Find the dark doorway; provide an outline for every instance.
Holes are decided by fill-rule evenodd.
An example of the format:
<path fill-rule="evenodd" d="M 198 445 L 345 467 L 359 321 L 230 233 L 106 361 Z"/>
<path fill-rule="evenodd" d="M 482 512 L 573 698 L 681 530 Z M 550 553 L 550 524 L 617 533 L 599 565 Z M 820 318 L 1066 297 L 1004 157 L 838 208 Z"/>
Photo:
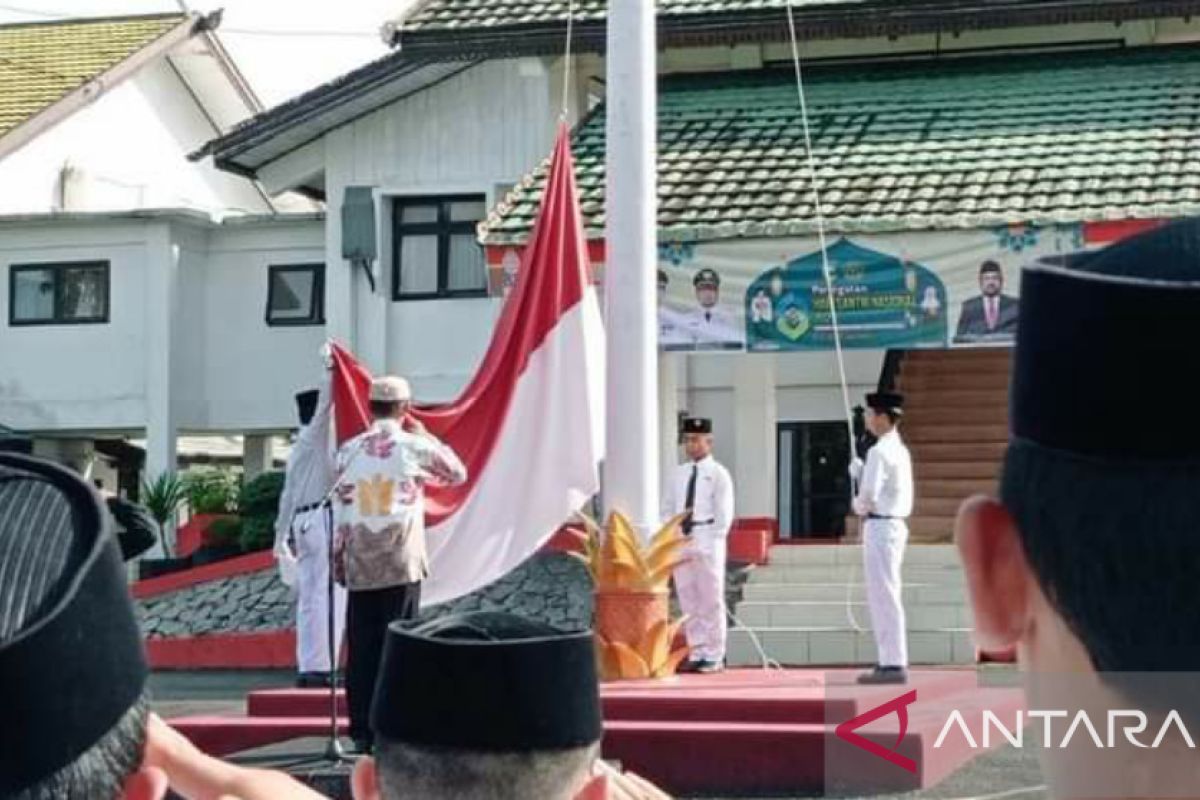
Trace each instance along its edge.
<path fill-rule="evenodd" d="M 845 422 L 788 422 L 778 424 L 779 523 L 781 538 L 832 538 L 845 536 L 845 518 L 850 509 L 849 438 Z"/>

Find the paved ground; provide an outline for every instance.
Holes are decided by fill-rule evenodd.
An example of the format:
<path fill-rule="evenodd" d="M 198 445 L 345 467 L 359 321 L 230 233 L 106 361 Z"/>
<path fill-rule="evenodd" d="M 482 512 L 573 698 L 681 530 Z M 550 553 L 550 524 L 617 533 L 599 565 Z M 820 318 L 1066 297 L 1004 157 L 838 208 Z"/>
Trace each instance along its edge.
<path fill-rule="evenodd" d="M 1006 746 L 974 761 L 932 789 L 912 793 L 872 796 L 878 800 L 890 798 L 918 798 L 930 800 L 1039 800 L 1049 797 L 1044 789 L 1035 747 L 1020 749 Z M 288 686 L 293 676 L 288 672 L 217 672 L 191 673 L 162 672 L 153 674 L 150 684 L 156 711 L 167 717 L 195 714 L 244 714 L 244 695 L 253 689 Z M 318 738 L 290 742 L 243 755 L 243 760 L 248 763 L 282 766 L 286 765 L 312 769 L 320 766 L 326 743 Z M 1011 686 L 1016 680 L 1016 673 L 1009 667 L 989 667 L 983 671 L 985 683 Z M 744 798 L 722 798 L 719 800 L 748 800 Z M 790 795 L 786 797 L 804 797 L 812 795 Z"/>

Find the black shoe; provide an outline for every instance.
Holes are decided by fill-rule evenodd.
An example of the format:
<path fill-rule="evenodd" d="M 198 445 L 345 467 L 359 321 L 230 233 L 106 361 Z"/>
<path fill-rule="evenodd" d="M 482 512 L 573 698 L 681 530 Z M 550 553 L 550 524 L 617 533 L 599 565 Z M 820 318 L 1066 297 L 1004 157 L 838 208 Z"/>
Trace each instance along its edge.
<path fill-rule="evenodd" d="M 677 674 L 694 674 L 698 672 L 698 666 L 704 662 L 696 660 L 686 660 L 676 670 Z"/>
<path fill-rule="evenodd" d="M 331 674 L 328 672 L 305 672 L 299 674 L 296 683 L 297 688 L 329 688 L 331 684 Z"/>
<path fill-rule="evenodd" d="M 906 684 L 908 680 L 908 673 L 906 668 L 897 666 L 877 666 L 871 671 L 860 675 L 857 679 L 857 683 L 865 685 L 899 685 Z"/>
<path fill-rule="evenodd" d="M 716 674 L 724 671 L 725 667 L 723 661 L 703 660 L 695 663 L 695 672 L 701 674 Z"/>

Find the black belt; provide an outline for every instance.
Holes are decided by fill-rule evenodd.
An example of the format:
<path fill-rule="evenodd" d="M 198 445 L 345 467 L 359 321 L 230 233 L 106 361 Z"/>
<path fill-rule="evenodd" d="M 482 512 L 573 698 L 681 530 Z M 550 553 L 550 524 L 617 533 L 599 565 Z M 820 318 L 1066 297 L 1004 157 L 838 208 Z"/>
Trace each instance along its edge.
<path fill-rule="evenodd" d="M 869 513 L 866 517 L 870 520 L 901 520 L 905 519 L 904 517 L 894 516 L 881 515 L 873 513 Z"/>
<path fill-rule="evenodd" d="M 330 502 L 328 498 L 325 498 L 320 501 L 303 506 L 298 508 L 294 511 L 294 515 L 305 513 L 327 506 Z"/>

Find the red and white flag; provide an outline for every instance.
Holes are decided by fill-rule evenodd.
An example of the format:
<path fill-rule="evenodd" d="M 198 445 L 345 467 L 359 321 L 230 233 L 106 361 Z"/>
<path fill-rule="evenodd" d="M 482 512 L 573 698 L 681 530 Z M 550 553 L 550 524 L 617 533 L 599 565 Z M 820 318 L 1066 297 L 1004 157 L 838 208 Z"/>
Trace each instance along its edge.
<path fill-rule="evenodd" d="M 506 302 L 486 354 L 475 377 L 456 401 L 443 406 L 417 408 L 413 414 L 461 457 L 469 472 L 467 484 L 452 488 L 427 486 L 427 531 L 431 574 L 422 588 L 422 604 L 433 605 L 470 593 L 500 578 L 537 551 L 598 489 L 604 439 L 604 333 L 599 305 L 591 278 L 567 128 L 561 126 L 534 232 L 523 254 L 515 286 Z M 339 444 L 364 430 L 369 421 L 366 399 L 370 376 L 343 348 L 334 347 L 334 416 Z"/>

